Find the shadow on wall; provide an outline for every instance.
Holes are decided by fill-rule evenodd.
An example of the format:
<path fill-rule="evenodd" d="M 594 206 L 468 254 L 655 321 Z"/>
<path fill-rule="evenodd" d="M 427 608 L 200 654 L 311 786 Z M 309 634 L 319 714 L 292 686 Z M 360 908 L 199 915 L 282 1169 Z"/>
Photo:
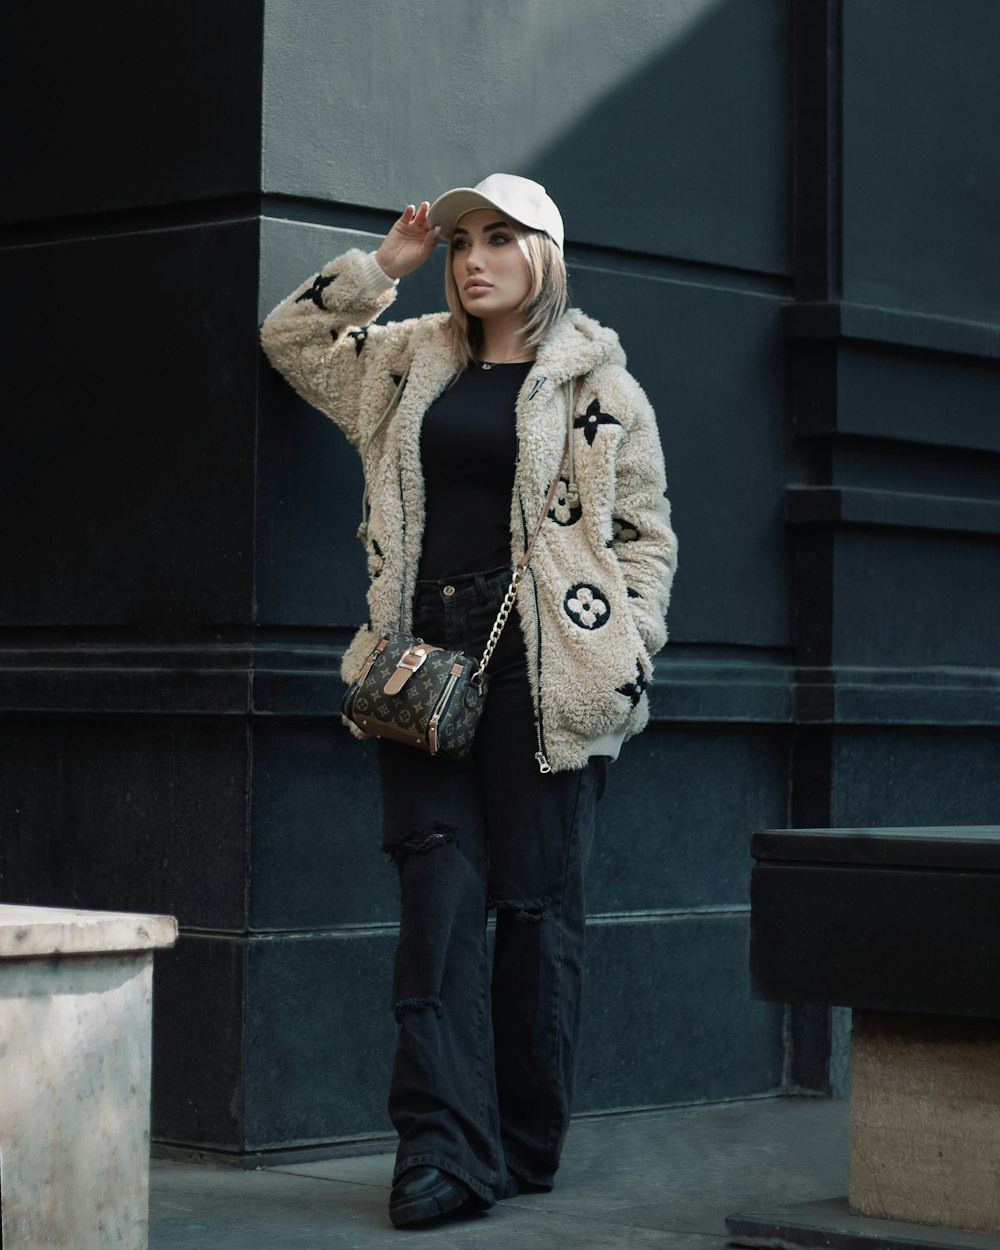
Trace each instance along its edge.
<path fill-rule="evenodd" d="M 782 276 L 791 271 L 790 11 L 783 0 L 728 0 L 701 5 L 700 20 L 688 23 L 658 55 L 581 112 L 520 171 L 542 182 L 563 208 L 571 241 Z"/>

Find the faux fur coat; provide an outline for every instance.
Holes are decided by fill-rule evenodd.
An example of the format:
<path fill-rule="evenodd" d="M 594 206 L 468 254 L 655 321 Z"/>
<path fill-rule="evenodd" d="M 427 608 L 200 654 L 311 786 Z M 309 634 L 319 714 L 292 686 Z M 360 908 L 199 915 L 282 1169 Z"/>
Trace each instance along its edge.
<path fill-rule="evenodd" d="M 510 520 L 512 562 L 520 557 L 563 459 L 569 398 L 575 394 L 572 425 L 579 505 L 569 506 L 564 478 L 540 533 L 517 602 L 535 708 L 540 768 L 581 768 L 592 754 L 616 755 L 621 741 L 646 726 L 653 656 L 666 642 L 665 616 L 676 559 L 676 540 L 670 525 L 662 454 L 654 414 L 642 389 L 626 370 L 624 354 L 615 333 L 574 309 L 563 316 L 540 345 L 516 404 L 517 457 Z M 419 447 L 422 417 L 455 374 L 447 336 L 448 314 L 433 314 L 381 326 L 372 323 L 395 299 L 395 288 L 368 253 L 351 249 L 272 310 L 261 330 L 266 356 L 303 398 L 333 419 L 363 456 L 370 497 L 370 521 L 360 534 L 368 552 L 370 623 L 361 629 L 345 653 L 342 672 L 349 682 L 381 634 L 412 627 L 411 606 L 421 550 L 426 505 Z M 397 408 L 376 431 L 399 380 L 407 377 Z"/>

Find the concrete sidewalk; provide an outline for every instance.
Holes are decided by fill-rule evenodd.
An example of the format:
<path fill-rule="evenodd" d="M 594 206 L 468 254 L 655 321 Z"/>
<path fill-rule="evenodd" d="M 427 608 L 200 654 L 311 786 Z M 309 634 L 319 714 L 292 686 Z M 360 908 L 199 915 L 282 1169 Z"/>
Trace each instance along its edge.
<path fill-rule="evenodd" d="M 838 1197 L 846 1192 L 848 1149 L 848 1104 L 812 1099 L 771 1099 L 575 1121 L 571 1129 L 555 1191 L 502 1201 L 485 1214 L 474 1214 L 416 1230 L 394 1230 L 388 1222 L 387 1205 L 393 1158 L 384 1154 L 270 1168 L 256 1172 L 156 1161 L 152 1165 L 150 1250 L 313 1250 L 320 1247 L 367 1250 L 414 1245 L 465 1248 L 515 1247 L 519 1250 L 615 1250 L 619 1247 L 688 1247 L 692 1250 L 713 1250 L 726 1244 L 725 1216 L 798 1201 Z"/>

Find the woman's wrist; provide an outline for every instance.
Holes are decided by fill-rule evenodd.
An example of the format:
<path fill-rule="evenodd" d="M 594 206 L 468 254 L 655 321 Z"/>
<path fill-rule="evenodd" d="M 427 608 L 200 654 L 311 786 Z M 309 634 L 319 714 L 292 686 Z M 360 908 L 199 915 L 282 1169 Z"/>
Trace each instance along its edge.
<path fill-rule="evenodd" d="M 396 270 L 389 259 L 384 256 L 380 247 L 374 254 L 374 259 L 381 270 L 390 281 L 397 282 L 405 274 Z"/>
<path fill-rule="evenodd" d="M 398 279 L 388 272 L 381 264 L 377 252 L 370 252 L 365 255 L 362 267 L 364 280 L 373 293 L 397 285 Z"/>

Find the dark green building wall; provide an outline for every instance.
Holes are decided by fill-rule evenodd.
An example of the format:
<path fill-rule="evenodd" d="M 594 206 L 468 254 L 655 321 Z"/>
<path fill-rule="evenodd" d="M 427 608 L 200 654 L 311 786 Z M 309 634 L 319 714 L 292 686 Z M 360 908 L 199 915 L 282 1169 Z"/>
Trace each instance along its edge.
<path fill-rule="evenodd" d="M 659 415 L 681 552 L 668 649 L 658 664 L 651 725 L 613 768 L 590 871 L 589 980 L 579 1072 L 580 1111 L 825 1087 L 828 1019 L 750 1001 L 746 970 L 750 830 L 792 824 L 997 823 L 1000 804 L 996 571 L 1000 535 L 994 134 L 1000 106 L 989 54 L 1000 20 L 989 0 L 704 0 L 700 3 L 420 0 L 349 5 L 339 0 L 275 0 L 150 9 L 125 3 L 51 27 L 42 13 L 7 18 L 24 73 L 44 47 L 52 85 L 18 143 L 0 253 L 12 321 L 0 528 L 0 887 L 6 900 L 176 913 L 183 938 L 157 965 L 154 1134 L 161 1141 L 236 1154 L 315 1148 L 384 1132 L 395 878 L 378 850 L 378 798 L 372 754 L 338 725 L 340 651 L 364 613 L 363 552 L 354 542 L 361 474 L 336 429 L 295 397 L 258 353 L 255 327 L 278 298 L 348 245 L 374 246 L 402 205 L 505 168 L 543 180 L 565 212 L 573 300 L 616 330 Z M 442 255 L 403 285 L 393 316 L 440 308 Z"/>

